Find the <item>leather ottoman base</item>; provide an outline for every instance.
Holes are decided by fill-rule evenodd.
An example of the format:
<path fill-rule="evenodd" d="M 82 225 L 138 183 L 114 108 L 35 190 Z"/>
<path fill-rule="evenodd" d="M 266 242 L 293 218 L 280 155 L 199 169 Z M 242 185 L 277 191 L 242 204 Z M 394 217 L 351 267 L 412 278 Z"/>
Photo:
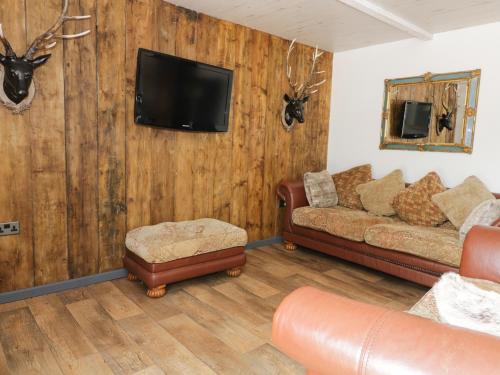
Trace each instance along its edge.
<path fill-rule="evenodd" d="M 123 259 L 124 267 L 133 275 L 144 282 L 149 289 L 153 289 L 171 283 L 226 270 L 242 267 L 246 262 L 246 256 L 244 252 L 244 247 L 234 247 L 213 252 L 175 260 L 169 262 L 152 264 L 145 261 L 127 249 Z"/>

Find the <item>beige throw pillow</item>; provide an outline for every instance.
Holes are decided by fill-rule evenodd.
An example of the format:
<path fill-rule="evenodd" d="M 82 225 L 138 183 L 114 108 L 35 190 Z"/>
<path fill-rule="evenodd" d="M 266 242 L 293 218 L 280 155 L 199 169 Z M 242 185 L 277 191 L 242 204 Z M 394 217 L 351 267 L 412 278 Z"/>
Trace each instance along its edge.
<path fill-rule="evenodd" d="M 325 169 L 325 171 L 315 173 L 311 172 L 305 173 L 304 178 L 304 185 L 307 199 L 311 207 L 321 208 L 337 206 L 338 198 L 334 183 L 329 173 Z"/>
<path fill-rule="evenodd" d="M 381 216 L 391 216 L 396 214 L 392 204 L 396 195 L 405 189 L 405 183 L 403 179 L 403 174 L 401 170 L 395 170 L 383 178 L 363 184 L 357 186 L 356 191 L 359 195 L 364 208 L 371 213 Z"/>
<path fill-rule="evenodd" d="M 478 225 L 491 225 L 500 218 L 500 200 L 495 199 L 491 199 L 483 202 L 473 209 L 472 211 L 460 228 L 460 239 L 463 243 L 467 234 L 473 226 Z"/>
<path fill-rule="evenodd" d="M 484 201 L 493 199 L 495 198 L 478 178 L 474 176 L 470 176 L 461 184 L 444 192 L 437 194 L 432 197 L 432 201 L 440 208 L 456 228 L 459 229 L 463 224 L 474 208 Z"/>

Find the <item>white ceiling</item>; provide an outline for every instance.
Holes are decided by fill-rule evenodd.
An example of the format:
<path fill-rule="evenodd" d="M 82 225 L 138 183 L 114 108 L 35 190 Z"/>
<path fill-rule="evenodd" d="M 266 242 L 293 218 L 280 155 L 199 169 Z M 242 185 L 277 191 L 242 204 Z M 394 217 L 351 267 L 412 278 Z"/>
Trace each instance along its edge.
<path fill-rule="evenodd" d="M 416 34 L 409 32 L 412 27 L 430 34 L 483 24 L 500 21 L 500 0 L 169 0 L 177 5 L 289 39 L 297 38 L 301 42 L 335 52 L 410 38 Z M 364 8 L 375 10 L 367 13 L 359 10 Z"/>

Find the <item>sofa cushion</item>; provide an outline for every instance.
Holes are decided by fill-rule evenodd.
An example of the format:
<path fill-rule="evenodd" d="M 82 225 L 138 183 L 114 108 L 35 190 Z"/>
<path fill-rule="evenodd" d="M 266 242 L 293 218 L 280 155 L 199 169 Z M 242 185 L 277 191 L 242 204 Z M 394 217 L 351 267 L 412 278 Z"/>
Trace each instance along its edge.
<path fill-rule="evenodd" d="M 474 208 L 484 201 L 496 198 L 476 176 L 470 176 L 461 184 L 444 192 L 437 194 L 432 197 L 432 201 L 440 208 L 457 229 L 461 227 Z"/>
<path fill-rule="evenodd" d="M 403 172 L 398 169 L 380 179 L 361 184 L 357 186 L 356 191 L 360 196 L 364 209 L 373 214 L 381 216 L 392 216 L 396 213 L 392 205 L 394 198 L 397 194 L 405 189 L 405 183 L 403 179 Z"/>
<path fill-rule="evenodd" d="M 296 225 L 322 231 L 336 236 L 355 241 L 360 242 L 364 241 L 364 232 L 369 227 L 377 224 L 394 222 L 392 218 L 378 216 L 359 210 L 354 210 L 338 206 L 331 208 L 321 208 L 303 207 L 295 209 L 292 214 L 292 222 Z"/>
<path fill-rule="evenodd" d="M 408 313 L 440 322 L 439 312 L 437 307 L 433 289 L 430 289 L 408 312 Z M 500 284 L 493 282 L 485 280 L 479 279 L 467 278 L 463 277 L 463 279 L 486 291 L 492 291 L 500 294 Z"/>
<path fill-rule="evenodd" d="M 447 219 L 443 212 L 439 208 L 436 204 L 432 202 L 432 196 L 446 190 L 439 177 L 435 172 L 431 172 L 401 192 L 394 198 L 393 207 L 400 218 L 406 222 L 413 225 L 436 226 L 444 223 Z"/>
<path fill-rule="evenodd" d="M 460 239 L 463 243 L 467 234 L 473 226 L 478 225 L 491 225 L 500 218 L 500 199 L 493 199 L 482 202 L 481 204 L 474 208 L 460 228 L 459 233 Z"/>
<path fill-rule="evenodd" d="M 338 197 L 333 180 L 328 171 L 325 170 L 320 172 L 308 172 L 304 174 L 304 186 L 308 202 L 311 207 L 333 207 L 337 205 L 338 201 Z"/>
<path fill-rule="evenodd" d="M 419 226 L 412 226 L 405 223 L 396 223 L 392 224 L 382 224 L 369 227 L 365 232 L 364 239 L 368 244 L 379 247 L 411 254 L 427 259 L 451 266 L 458 267 L 460 264 L 462 249 L 462 245 L 459 239 L 458 231 L 442 228 Z"/>
<path fill-rule="evenodd" d="M 356 191 L 356 187 L 361 184 L 368 182 L 372 179 L 371 169 L 371 165 L 367 164 L 352 168 L 348 170 L 335 174 L 332 176 L 337 192 L 339 200 L 338 205 L 358 210 L 362 210 L 363 206 L 359 195 Z"/>
<path fill-rule="evenodd" d="M 177 222 L 167 222 L 149 226 L 139 227 L 127 233 L 125 242 L 127 249 L 149 263 L 161 263 L 230 248 L 244 246 L 247 244 L 247 234 L 245 230 L 231 224 L 214 219 L 207 218 L 198 220 Z"/>

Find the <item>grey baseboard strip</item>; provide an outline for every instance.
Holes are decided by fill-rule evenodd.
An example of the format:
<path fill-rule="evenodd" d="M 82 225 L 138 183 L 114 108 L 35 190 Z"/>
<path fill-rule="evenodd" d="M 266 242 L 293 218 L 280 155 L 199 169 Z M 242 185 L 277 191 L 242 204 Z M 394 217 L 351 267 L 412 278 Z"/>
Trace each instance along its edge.
<path fill-rule="evenodd" d="M 40 286 L 2 293 L 0 295 L 0 304 L 12 302 L 20 300 L 58 292 L 70 289 L 82 287 L 97 283 L 108 281 L 120 278 L 126 277 L 129 272 L 123 268 L 103 273 L 72 279 Z M 263 246 L 268 246 L 273 244 L 282 242 L 282 237 L 275 237 L 267 239 L 255 241 L 248 243 L 245 250 L 248 250 Z"/>
<path fill-rule="evenodd" d="M 0 304 L 2 304 L 39 296 L 85 286 L 97 283 L 116 279 L 126 277 L 128 272 L 125 268 L 97 274 L 63 281 L 40 286 L 38 286 L 0 294 Z"/>
<path fill-rule="evenodd" d="M 282 241 L 282 237 L 280 236 L 276 236 L 278 237 L 274 237 L 267 239 L 263 240 L 259 240 L 251 242 L 246 245 L 246 250 L 248 250 L 263 246 L 268 246 L 274 244 L 283 242 Z"/>

